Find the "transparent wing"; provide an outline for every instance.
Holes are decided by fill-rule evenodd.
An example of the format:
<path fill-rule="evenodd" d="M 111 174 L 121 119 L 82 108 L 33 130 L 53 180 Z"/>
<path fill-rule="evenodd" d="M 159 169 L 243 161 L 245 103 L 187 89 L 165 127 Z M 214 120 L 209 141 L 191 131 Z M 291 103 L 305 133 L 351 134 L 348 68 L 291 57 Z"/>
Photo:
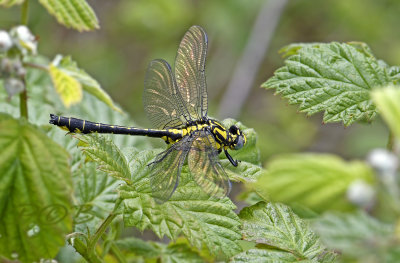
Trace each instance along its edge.
<path fill-rule="evenodd" d="M 201 131 L 196 134 L 190 149 L 188 159 L 189 168 L 195 182 L 206 192 L 211 196 L 222 198 L 229 194 L 231 188 L 231 184 L 228 177 L 219 161 L 218 153 L 215 140 L 212 134 L 206 131 Z"/>
<path fill-rule="evenodd" d="M 181 97 L 174 79 L 172 75 L 171 68 L 166 61 L 157 59 L 152 61 L 148 67 L 145 79 L 143 99 L 144 106 L 147 116 L 155 128 L 161 129 L 170 128 L 178 128 L 184 126 L 184 122 L 191 120 L 190 116 Z"/>
<path fill-rule="evenodd" d="M 200 26 L 192 26 L 185 34 L 178 49 L 175 61 L 175 76 L 178 87 L 182 97 L 186 104 L 190 114 L 193 119 L 200 119 L 202 117 L 207 115 L 207 110 L 208 104 L 205 71 L 205 64 L 208 42 L 206 33 Z"/>
<path fill-rule="evenodd" d="M 172 145 L 171 147 L 157 155 L 154 161 L 148 165 L 151 170 L 150 175 L 150 182 L 152 190 L 152 194 L 158 203 L 162 203 L 168 200 L 172 195 L 176 188 L 177 188 L 182 167 L 190 149 L 191 139 L 188 135 L 180 141 Z"/>

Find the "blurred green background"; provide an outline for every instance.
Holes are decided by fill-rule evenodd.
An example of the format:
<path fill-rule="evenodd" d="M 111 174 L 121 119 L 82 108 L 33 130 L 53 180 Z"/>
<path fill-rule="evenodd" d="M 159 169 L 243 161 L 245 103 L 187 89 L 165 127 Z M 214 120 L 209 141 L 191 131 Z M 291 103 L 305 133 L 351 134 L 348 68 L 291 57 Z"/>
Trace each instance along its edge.
<path fill-rule="evenodd" d="M 30 1 L 30 17 L 29 24 L 34 34 L 39 37 L 39 53 L 52 58 L 57 54 L 71 55 L 78 64 L 102 84 L 103 88 L 125 109 L 140 126 L 149 127 L 150 123 L 146 120 L 141 101 L 144 77 L 147 65 L 152 59 L 163 58 L 172 64 L 181 38 L 187 29 L 194 24 L 201 25 L 209 35 L 209 49 L 206 68 L 209 96 L 209 115 L 219 118 L 218 108 L 236 68 L 241 66 L 238 62 L 248 42 L 248 38 L 261 9 L 268 2 L 260 0 L 191 0 L 139 0 L 93 1 L 88 3 L 93 7 L 100 21 L 101 28 L 94 32 L 81 33 L 67 29 L 60 25 L 35 1 Z M 324 0 L 290 0 L 285 6 L 261 64 L 257 72 L 249 94 L 238 116 L 232 116 L 243 122 L 246 126 L 255 128 L 258 133 L 263 162 L 277 153 L 304 151 L 330 152 L 339 154 L 345 158 L 356 157 L 363 158 L 370 149 L 377 147 L 385 147 L 388 133 L 379 119 L 370 124 L 356 124 L 345 129 L 342 124 L 321 124 L 321 115 L 309 117 L 297 112 L 296 106 L 288 106 L 286 101 L 266 90 L 259 88 L 284 62 L 277 51 L 285 45 L 295 42 L 363 41 L 369 44 L 377 57 L 384 60 L 391 65 L 400 64 L 400 32 L 398 28 L 399 22 L 400 0 Z M 0 9 L 0 24 L 2 28 L 7 29 L 19 23 L 19 6 L 8 9 Z"/>

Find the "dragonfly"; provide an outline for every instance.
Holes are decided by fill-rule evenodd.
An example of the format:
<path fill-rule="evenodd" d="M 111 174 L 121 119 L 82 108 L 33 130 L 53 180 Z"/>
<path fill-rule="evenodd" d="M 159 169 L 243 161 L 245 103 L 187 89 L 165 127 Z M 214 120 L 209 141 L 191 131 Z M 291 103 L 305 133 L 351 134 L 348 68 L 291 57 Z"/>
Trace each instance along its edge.
<path fill-rule="evenodd" d="M 143 99 L 145 111 L 154 128 L 146 129 L 99 123 L 70 117 L 58 116 L 50 113 L 50 123 L 65 129 L 72 133 L 108 133 L 154 137 L 163 139 L 168 145 L 167 149 L 158 154 L 148 165 L 150 169 L 149 176 L 152 195 L 159 204 L 169 200 L 178 186 L 183 164 L 187 163 L 192 178 L 210 197 L 222 198 L 228 195 L 231 189 L 231 183 L 228 176 L 219 160 L 219 154 L 223 151 L 232 165 L 236 167 L 240 161 L 236 160 L 229 154 L 228 150 L 240 150 L 246 143 L 246 135 L 235 125 L 225 128 L 222 123 L 207 116 L 208 108 L 208 96 L 206 84 L 205 65 L 208 41 L 206 32 L 199 26 L 192 26 L 185 34 L 180 43 L 175 60 L 174 72 L 166 60 L 156 59 L 150 62 L 145 77 Z"/>

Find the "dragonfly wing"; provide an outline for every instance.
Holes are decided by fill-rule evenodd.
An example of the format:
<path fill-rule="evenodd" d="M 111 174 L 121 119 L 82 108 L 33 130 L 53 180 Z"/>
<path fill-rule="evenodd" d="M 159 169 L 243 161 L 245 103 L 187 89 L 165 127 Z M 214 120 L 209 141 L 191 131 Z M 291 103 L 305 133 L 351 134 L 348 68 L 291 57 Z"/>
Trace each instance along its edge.
<path fill-rule="evenodd" d="M 159 59 L 151 61 L 148 67 L 145 79 L 143 99 L 144 107 L 148 117 L 152 123 L 154 127 L 159 129 L 183 127 L 185 123 L 191 119 L 189 114 L 179 92 L 169 64 L 166 61 Z"/>
<path fill-rule="evenodd" d="M 207 115 L 208 104 L 205 71 L 205 64 L 208 42 L 206 33 L 200 26 L 192 26 L 185 34 L 180 43 L 175 61 L 175 76 L 179 91 L 188 108 L 190 114 L 192 118 L 198 120 Z"/>
<path fill-rule="evenodd" d="M 212 134 L 207 131 L 200 131 L 195 136 L 190 149 L 188 159 L 189 168 L 195 182 L 206 192 L 211 196 L 219 198 L 222 198 L 229 194 L 231 187 L 230 181 L 219 160 L 216 142 Z"/>
<path fill-rule="evenodd" d="M 162 203 L 168 200 L 172 195 L 176 188 L 177 188 L 181 171 L 183 165 L 190 149 L 191 139 L 188 135 L 180 141 L 174 144 L 166 150 L 158 154 L 153 162 L 148 165 L 151 170 L 150 175 L 150 182 L 152 190 L 152 194 L 158 203 Z"/>

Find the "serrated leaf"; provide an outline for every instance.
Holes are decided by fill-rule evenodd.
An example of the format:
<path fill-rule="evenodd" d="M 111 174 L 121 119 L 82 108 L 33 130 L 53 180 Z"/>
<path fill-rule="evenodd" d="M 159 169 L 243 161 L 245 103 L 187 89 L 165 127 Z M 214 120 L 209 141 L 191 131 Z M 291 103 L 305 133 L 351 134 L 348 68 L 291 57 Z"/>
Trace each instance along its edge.
<path fill-rule="evenodd" d="M 225 258 L 240 252 L 240 248 L 236 241 L 240 239 L 239 226 L 240 222 L 237 216 L 233 211 L 235 205 L 227 198 L 219 200 L 211 198 L 192 180 L 191 180 L 186 166 L 184 166 L 181 175 L 181 179 L 178 187 L 172 197 L 166 202 L 159 206 L 151 196 L 151 190 L 148 177 L 149 171 L 147 165 L 156 155 L 157 151 L 145 151 L 141 152 L 131 153 L 130 160 L 132 174 L 134 175 L 133 184 L 129 186 L 121 186 L 119 190 L 124 206 L 124 223 L 129 226 L 134 226 L 141 230 L 150 229 L 154 231 L 160 238 L 165 235 L 172 239 L 176 239 L 182 233 L 189 241 L 191 245 L 200 249 L 204 244 L 214 256 Z"/>
<path fill-rule="evenodd" d="M 298 262 L 298 260 L 293 254 L 283 251 L 276 250 L 270 249 L 262 249 L 254 248 L 241 253 L 233 257 L 229 262 L 240 263 L 260 262 L 267 263 L 273 263 L 278 262 L 283 263 L 287 262 L 288 263 Z"/>
<path fill-rule="evenodd" d="M 50 0 L 39 0 L 40 3 L 46 8 L 48 12 L 56 18 L 59 23 L 69 28 L 75 29 L 79 31 L 88 31 L 93 30 L 99 28 L 99 23 L 97 18 L 92 8 L 88 4 L 85 0 L 67 0 L 69 1 L 61 0 L 54 1 Z"/>
<path fill-rule="evenodd" d="M 146 259 L 157 259 L 157 262 L 165 263 L 169 263 L 176 262 L 176 263 L 185 262 L 191 263 L 192 262 L 197 262 L 201 263 L 205 261 L 201 256 L 190 248 L 187 243 L 170 243 L 168 246 L 162 243 L 145 241 L 135 238 L 128 238 L 124 239 L 115 241 L 115 244 L 120 248 L 126 251 L 133 252 L 135 255 L 144 257 Z"/>
<path fill-rule="evenodd" d="M 398 86 L 389 85 L 389 86 L 374 90 L 372 93 L 372 97 L 380 113 L 388 125 L 391 131 L 400 139 L 400 87 Z"/>
<path fill-rule="evenodd" d="M 264 83 L 262 87 L 269 89 L 273 88 L 284 97 L 288 99 L 290 104 L 300 104 L 300 111 L 305 112 L 310 115 L 324 110 L 323 122 L 336 122 L 341 121 L 347 126 L 356 121 L 369 121 L 373 119 L 376 114 L 376 109 L 370 97 L 370 92 L 373 88 L 382 86 L 389 83 L 390 79 L 385 68 L 372 56 L 366 53 L 366 48 L 362 51 L 352 45 L 334 42 L 329 44 L 307 45 L 303 46 L 285 61 L 285 66 L 277 70 L 274 76 Z"/>
<path fill-rule="evenodd" d="M 153 242 L 147 242 L 141 239 L 132 237 L 128 237 L 130 238 L 126 238 L 114 241 L 114 242 L 120 249 L 131 252 L 135 253 L 135 255 L 142 256 L 146 258 L 155 258 L 159 256 L 161 251 L 155 246 Z"/>
<path fill-rule="evenodd" d="M 398 84 L 398 83 L 400 79 L 400 66 L 393 66 L 389 68 L 389 72 L 388 73 L 391 79 L 394 84 Z"/>
<path fill-rule="evenodd" d="M 346 193 L 350 184 L 358 180 L 361 180 L 367 183 L 372 183 L 374 179 L 373 172 L 369 166 L 360 161 L 347 162 L 334 155 L 324 154 L 316 154 L 308 153 L 306 154 L 293 154 L 283 155 L 275 158 L 270 161 L 265 172 L 254 186 L 258 193 L 267 200 L 279 201 L 289 204 L 299 204 L 309 208 L 316 212 L 320 212 L 332 209 L 346 211 L 356 208 L 346 199 Z"/>
<path fill-rule="evenodd" d="M 117 197 L 117 188 L 122 182 L 97 169 L 96 168 L 96 164 L 92 162 L 88 162 L 75 171 L 74 180 L 75 178 L 77 204 L 76 211 L 74 218 L 75 232 L 85 233 L 88 229 L 92 235 L 98 226 L 101 220 L 105 219 L 114 208 Z"/>
<path fill-rule="evenodd" d="M 23 0 L 0 0 L 0 6 L 9 7 L 16 5 L 22 4 L 25 1 Z"/>
<path fill-rule="evenodd" d="M 117 106 L 115 106 L 110 96 L 103 90 L 98 82 L 90 76 L 83 70 L 78 67 L 77 63 L 72 60 L 69 56 L 63 58 L 61 55 L 57 55 L 53 61 L 50 66 L 50 74 L 52 77 L 54 85 L 58 92 L 59 85 L 65 84 L 63 82 L 57 81 L 57 77 L 59 78 L 63 77 L 69 80 L 73 79 L 76 86 L 76 82 L 80 83 L 79 84 L 80 90 L 84 90 L 97 98 L 113 109 L 117 111 L 122 112 Z M 78 96 L 73 96 L 77 98 L 68 104 L 64 103 L 67 107 L 72 104 L 82 101 L 82 95 Z M 67 86 L 65 89 L 68 91 L 70 89 L 75 90 L 74 86 Z M 51 74 L 53 70 L 58 74 Z"/>
<path fill-rule="evenodd" d="M 243 208 L 239 214 L 242 224 L 242 234 L 244 240 L 251 241 L 291 254 L 297 261 L 304 260 L 318 260 L 324 257 L 327 251 L 320 241 L 318 237 L 311 229 L 307 223 L 301 219 L 288 207 L 282 204 L 276 203 L 270 203 L 260 202 L 252 206 Z M 274 255 L 279 259 L 279 257 L 290 258 L 290 256 L 284 256 L 281 252 Z"/>
<path fill-rule="evenodd" d="M 57 67 L 52 64 L 49 67 L 49 72 L 53 82 L 53 84 L 63 103 L 66 107 L 70 107 L 73 104 L 79 103 L 82 99 L 83 96 L 82 91 L 82 86 L 77 80 L 61 70 Z"/>
<path fill-rule="evenodd" d="M 392 243 L 394 236 L 394 226 L 381 222 L 361 211 L 358 211 L 352 214 L 336 213 L 329 213 L 325 214 L 320 218 L 313 221 L 313 227 L 320 236 L 322 241 L 329 247 L 341 252 L 346 257 L 351 257 L 360 259 L 365 258 L 359 262 L 367 262 L 365 259 L 373 255 L 378 256 L 382 259 L 374 262 L 384 262 L 383 257 L 384 252 Z"/>
<path fill-rule="evenodd" d="M 125 157 L 119 149 L 119 148 L 115 146 L 110 139 L 104 137 L 97 134 L 85 135 L 77 134 L 76 137 L 81 141 L 78 145 L 82 150 L 85 155 L 98 164 L 98 168 L 109 175 L 117 179 L 123 180 L 130 184 L 132 183 L 130 170 L 127 161 Z"/>
<path fill-rule="evenodd" d="M 71 231 L 72 221 L 70 214 L 70 208 L 71 180 L 67 152 L 35 127 L 22 120 L 17 120 L 5 114 L 0 114 L 0 174 L 0 256 L 23 262 L 29 262 L 38 261 L 42 258 L 53 258 L 64 244 L 66 234 Z"/>

